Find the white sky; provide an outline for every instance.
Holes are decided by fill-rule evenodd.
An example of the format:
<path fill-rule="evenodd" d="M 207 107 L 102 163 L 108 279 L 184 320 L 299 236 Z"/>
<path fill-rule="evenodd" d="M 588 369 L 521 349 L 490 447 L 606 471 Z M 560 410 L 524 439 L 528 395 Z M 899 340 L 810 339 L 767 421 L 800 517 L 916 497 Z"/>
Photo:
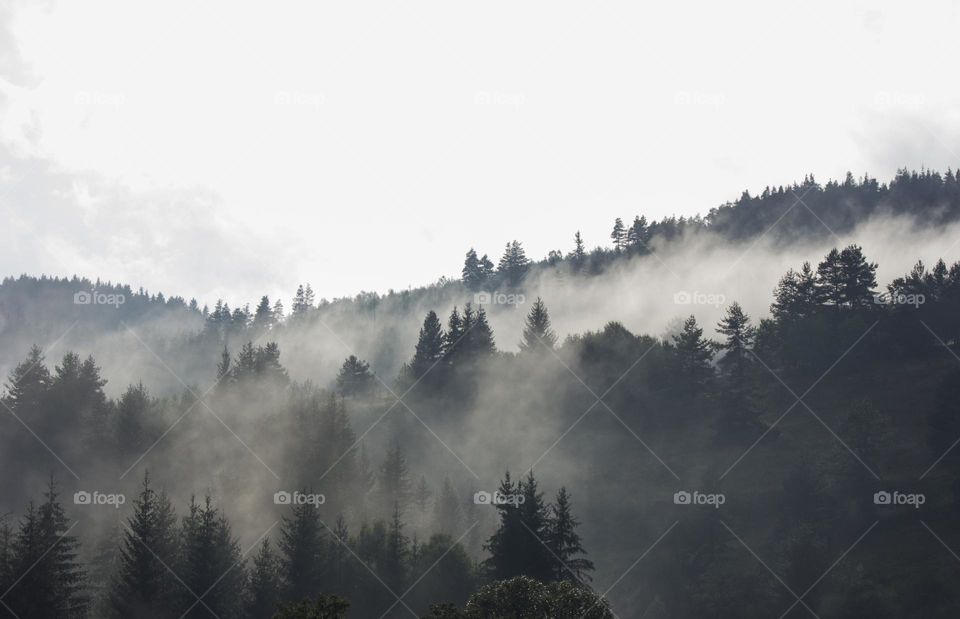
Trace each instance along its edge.
<path fill-rule="evenodd" d="M 957 61 L 960 56 L 960 2 L 775 2 L 270 2 L 150 2 L 85 0 L 81 2 L 12 2 L 0 11 L 0 184 L 0 274 L 40 272 L 97 276 L 211 301 L 221 295 L 234 302 L 279 292 L 287 303 L 297 283 L 310 281 L 320 297 L 422 284 L 457 272 L 470 245 L 497 258 L 506 240 L 521 239 L 531 257 L 571 248 L 573 231 L 581 229 L 589 245 L 606 244 L 613 218 L 702 213 L 748 189 L 795 181 L 810 171 L 822 181 L 850 170 L 887 180 L 899 166 L 943 168 L 960 166 Z"/>

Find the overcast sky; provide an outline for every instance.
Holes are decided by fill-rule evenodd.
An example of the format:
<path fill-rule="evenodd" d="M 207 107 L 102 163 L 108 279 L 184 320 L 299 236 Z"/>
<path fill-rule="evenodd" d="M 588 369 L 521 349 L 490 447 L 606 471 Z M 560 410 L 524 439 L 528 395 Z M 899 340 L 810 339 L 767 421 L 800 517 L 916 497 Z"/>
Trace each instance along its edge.
<path fill-rule="evenodd" d="M 900 167 L 943 169 L 960 165 L 959 2 L 701 2 L 335 2 L 135 1 L 10 2 L 0 10 L 0 273 L 77 273 L 211 301 L 221 295 L 234 303 L 267 293 L 289 299 L 298 282 L 311 282 L 319 297 L 419 285 L 457 274 L 469 246 L 497 257 L 506 241 L 517 237 L 535 259 L 554 249 L 570 250 L 574 231 L 581 229 L 588 245 L 607 244 L 612 219 L 703 213 L 747 189 L 792 182 L 812 172 L 821 180 L 867 171 L 885 181 Z"/>

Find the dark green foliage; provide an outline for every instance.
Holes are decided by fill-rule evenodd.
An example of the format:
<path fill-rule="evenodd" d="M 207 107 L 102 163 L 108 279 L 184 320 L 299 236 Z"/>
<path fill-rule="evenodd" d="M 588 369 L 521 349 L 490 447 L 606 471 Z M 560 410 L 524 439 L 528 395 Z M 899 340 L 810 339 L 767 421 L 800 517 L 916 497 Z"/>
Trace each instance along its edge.
<path fill-rule="evenodd" d="M 325 559 L 324 529 L 315 506 L 307 504 L 299 504 L 291 506 L 289 515 L 284 515 L 281 523 L 279 544 L 281 571 L 283 581 L 284 599 L 299 600 L 316 596 L 323 588 L 324 583 Z"/>
<path fill-rule="evenodd" d="M 293 603 L 284 604 L 273 617 L 273 619 L 345 619 L 351 603 L 341 597 L 326 595 L 318 595 L 315 600 L 311 599 Z"/>
<path fill-rule="evenodd" d="M 193 498 L 181 523 L 180 554 L 176 572 L 185 586 L 180 589 L 183 617 L 231 616 L 241 616 L 245 573 L 238 543 L 232 535 L 229 524 L 208 495 L 200 505 Z"/>
<path fill-rule="evenodd" d="M 142 489 L 133 504 L 134 513 L 128 518 L 120 544 L 117 570 L 110 588 L 109 603 L 111 614 L 119 619 L 129 617 L 159 618 L 168 616 L 175 608 L 172 602 L 182 595 L 182 587 L 170 571 L 177 563 L 179 548 L 176 518 L 173 508 L 165 494 L 156 492 L 150 483 L 149 474 L 145 474 Z"/>
<path fill-rule="evenodd" d="M 283 594 L 280 560 L 272 548 L 269 538 L 265 538 L 254 556 L 245 597 L 245 616 L 249 619 L 269 619 L 274 616 Z"/>
<path fill-rule="evenodd" d="M 68 619 L 84 617 L 88 606 L 88 600 L 84 593 L 85 572 L 78 559 L 80 541 L 71 533 L 72 527 L 58 499 L 55 483 L 51 480 L 43 502 L 38 506 L 30 503 L 15 535 L 5 549 L 8 576 L 13 578 L 4 592 L 3 603 L 19 617 L 34 618 L 54 617 Z"/>
<path fill-rule="evenodd" d="M 548 311 L 542 300 L 538 297 L 531 308 L 525 323 L 520 344 L 521 351 L 528 352 L 541 351 L 555 348 L 558 337 L 551 328 Z"/>
<path fill-rule="evenodd" d="M 340 394 L 346 396 L 355 396 L 367 394 L 374 388 L 376 379 L 371 371 L 368 363 L 359 359 L 354 355 L 350 355 L 343 363 L 336 379 L 337 389 Z"/>
<path fill-rule="evenodd" d="M 545 539 L 546 544 L 550 550 L 553 560 L 553 579 L 559 581 L 570 581 L 581 584 L 590 580 L 589 572 L 594 570 L 593 562 L 581 556 L 586 554 L 579 535 L 576 530 L 580 523 L 573 515 L 569 497 L 566 488 L 562 487 L 557 495 L 556 502 L 550 506 Z"/>
<path fill-rule="evenodd" d="M 414 378 L 420 379 L 435 368 L 443 356 L 444 350 L 445 336 L 439 319 L 436 313 L 431 310 L 426 317 L 420 331 L 413 359 L 410 365 Z"/>
<path fill-rule="evenodd" d="M 470 597 L 463 616 L 470 619 L 492 617 L 513 617 L 519 619 L 564 618 L 580 617 L 584 619 L 609 619 L 613 616 L 606 601 L 590 590 L 565 582 L 551 583 L 545 584 L 529 577 L 521 576 L 512 579 L 495 582 L 482 587 Z"/>

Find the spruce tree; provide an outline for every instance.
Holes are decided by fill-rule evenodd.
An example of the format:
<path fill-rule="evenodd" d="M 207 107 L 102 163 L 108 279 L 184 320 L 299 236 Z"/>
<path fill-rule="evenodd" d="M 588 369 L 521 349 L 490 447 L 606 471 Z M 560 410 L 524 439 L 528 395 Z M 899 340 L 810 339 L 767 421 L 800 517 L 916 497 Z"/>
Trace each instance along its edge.
<path fill-rule="evenodd" d="M 281 522 L 279 547 L 282 579 L 285 598 L 289 600 L 300 600 L 317 595 L 323 589 L 325 568 L 324 543 L 324 531 L 316 507 L 306 504 L 292 505 L 290 516 L 284 515 Z"/>
<path fill-rule="evenodd" d="M 32 502 L 28 507 L 12 544 L 10 565 L 12 574 L 17 574 L 19 579 L 5 593 L 4 602 L 18 617 L 53 617 L 69 619 L 85 617 L 89 601 L 84 593 L 85 572 L 78 558 L 80 542 L 77 537 L 68 534 L 71 526 L 58 499 L 55 482 L 51 479 L 44 501 L 38 508 Z"/>
<path fill-rule="evenodd" d="M 565 487 L 561 487 L 557 495 L 556 502 L 550 506 L 550 513 L 546 528 L 545 542 L 553 554 L 553 579 L 559 581 L 567 580 L 575 582 L 587 582 L 590 578 L 588 573 L 594 569 L 593 563 L 582 556 L 587 554 L 583 547 L 580 537 L 576 530 L 579 524 L 572 514 L 569 496 Z"/>
<path fill-rule="evenodd" d="M 410 541 L 403 532 L 404 525 L 401 519 L 401 510 L 399 504 L 395 504 L 388 534 L 384 561 L 381 569 L 383 578 L 387 585 L 395 592 L 403 591 L 406 586 L 406 572 L 410 557 Z"/>
<path fill-rule="evenodd" d="M 751 360 L 749 351 L 752 346 L 756 333 L 755 328 L 751 326 L 749 317 L 738 303 L 734 302 L 727 309 L 725 314 L 717 326 L 717 332 L 725 336 L 726 340 L 717 347 L 726 352 L 720 362 L 721 367 L 731 380 L 738 384 L 742 384 L 747 367 Z"/>
<path fill-rule="evenodd" d="M 275 614 L 282 599 L 282 584 L 280 576 L 280 562 L 271 545 L 269 538 L 265 538 L 254 557 L 247 592 L 245 606 L 245 616 L 249 619 L 271 619 Z"/>
<path fill-rule="evenodd" d="M 580 231 L 577 231 L 574 238 L 575 242 L 574 250 L 572 254 L 572 258 L 575 268 L 578 269 L 582 266 L 585 261 L 586 257 L 585 245 Z"/>
<path fill-rule="evenodd" d="M 827 255 L 817 268 L 817 292 L 825 302 L 838 308 L 842 307 L 844 299 L 845 278 L 840 253 L 835 247 Z"/>
<path fill-rule="evenodd" d="M 445 336 L 439 319 L 436 313 L 431 310 L 427 315 L 421 328 L 413 359 L 410 366 L 415 378 L 420 379 L 436 365 L 443 356 L 444 342 Z"/>
<path fill-rule="evenodd" d="M 460 500 L 449 478 L 445 477 L 443 484 L 434 504 L 434 530 L 438 533 L 452 536 L 456 539 L 462 533 L 461 529 L 463 525 L 463 514 Z"/>
<path fill-rule="evenodd" d="M 342 395 L 347 396 L 355 396 L 367 394 L 373 389 L 375 379 L 368 363 L 359 359 L 354 355 L 350 355 L 343 363 L 336 379 L 338 392 Z"/>
<path fill-rule="evenodd" d="M 262 332 L 270 329 L 273 325 L 273 313 L 268 296 L 264 295 L 258 304 L 255 311 L 252 324 L 253 328 Z"/>
<path fill-rule="evenodd" d="M 380 468 L 380 476 L 378 481 L 381 506 L 386 510 L 398 507 L 401 512 L 405 512 L 411 498 L 412 493 L 406 456 L 400 442 L 395 440 L 387 451 L 385 458 Z"/>
<path fill-rule="evenodd" d="M 462 280 L 465 287 L 471 291 L 477 291 L 482 290 L 485 283 L 485 279 L 482 266 L 475 250 L 472 248 L 467 252 L 462 273 Z"/>
<path fill-rule="evenodd" d="M 711 342 L 703 338 L 703 329 L 698 326 L 695 318 L 692 314 L 684 322 L 681 332 L 673 337 L 673 344 L 679 364 L 680 375 L 695 385 L 703 385 L 712 375 L 712 369 L 710 365 L 713 347 Z"/>
<path fill-rule="evenodd" d="M 647 241 L 649 237 L 648 224 L 645 216 L 639 216 L 634 219 L 633 223 L 627 233 L 627 245 L 631 251 L 638 253 L 648 253 Z"/>
<path fill-rule="evenodd" d="M 868 263 L 859 245 L 850 245 L 840 252 L 840 266 L 843 285 L 842 299 L 845 305 L 856 308 L 869 307 L 874 301 L 875 289 L 877 284 L 876 279 L 877 263 Z"/>
<path fill-rule="evenodd" d="M 548 311 L 542 299 L 538 297 L 531 308 L 524 327 L 520 344 L 520 350 L 526 352 L 549 350 L 553 349 L 558 338 L 551 328 Z"/>
<path fill-rule="evenodd" d="M 133 504 L 134 513 L 129 517 L 121 538 L 116 573 L 111 584 L 108 598 L 111 614 L 118 619 L 129 617 L 159 618 L 169 616 L 174 609 L 170 601 L 180 593 L 181 585 L 174 580 L 169 570 L 175 565 L 178 554 L 178 542 L 175 513 L 172 506 L 164 493 L 157 493 L 150 484 L 149 473 L 145 473 L 142 489 Z"/>
<path fill-rule="evenodd" d="M 177 573 L 188 590 L 181 593 L 182 601 L 179 611 L 186 617 L 207 618 L 212 612 L 215 616 L 228 617 L 240 616 L 242 609 L 242 598 L 245 575 L 239 544 L 233 536 L 228 521 L 214 505 L 210 496 L 206 496 L 202 505 L 191 498 L 188 514 L 183 518 L 181 527 L 180 556 Z"/>
<path fill-rule="evenodd" d="M 619 252 L 625 248 L 627 240 L 627 233 L 622 219 L 617 217 L 611 235 L 615 250 Z"/>

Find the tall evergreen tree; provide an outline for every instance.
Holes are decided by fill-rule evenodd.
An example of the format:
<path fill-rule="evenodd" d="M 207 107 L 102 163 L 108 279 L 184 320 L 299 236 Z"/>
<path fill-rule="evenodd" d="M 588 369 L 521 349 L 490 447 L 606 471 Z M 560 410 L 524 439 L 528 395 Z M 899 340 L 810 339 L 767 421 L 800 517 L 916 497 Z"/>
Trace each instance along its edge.
<path fill-rule="evenodd" d="M 345 396 L 354 396 L 368 394 L 373 388 L 375 383 L 375 379 L 368 363 L 359 359 L 354 355 L 350 355 L 343 363 L 336 379 L 338 392 Z"/>
<path fill-rule="evenodd" d="M 684 322 L 681 332 L 673 337 L 673 345 L 677 355 L 680 375 L 695 385 L 702 385 L 711 377 L 713 372 L 710 363 L 712 359 L 712 343 L 703 337 L 703 329 L 698 326 L 695 318 L 692 314 Z"/>
<path fill-rule="evenodd" d="M 284 515 L 280 526 L 280 559 L 285 598 L 289 600 L 300 600 L 315 596 L 323 589 L 325 568 L 324 543 L 324 533 L 316 507 L 306 504 L 292 505 L 290 516 Z"/>
<path fill-rule="evenodd" d="M 857 245 L 850 245 L 840 252 L 840 262 L 843 287 L 843 302 L 852 307 L 859 308 L 870 306 L 874 301 L 875 289 L 877 284 L 876 277 L 877 264 L 868 262 L 865 257 L 861 247 Z"/>
<path fill-rule="evenodd" d="M 80 542 L 77 537 L 69 534 L 71 526 L 58 499 L 55 482 L 51 479 L 44 501 L 39 507 L 30 504 L 12 544 L 11 573 L 20 575 L 18 580 L 5 592 L 4 603 L 20 617 L 54 617 L 68 619 L 85 617 L 89 601 L 84 593 L 85 572 L 78 558 Z"/>
<path fill-rule="evenodd" d="M 282 599 L 282 585 L 280 573 L 280 562 L 271 545 L 269 538 L 265 538 L 261 544 L 253 560 L 247 592 L 245 606 L 245 616 L 249 619 L 271 619 L 275 614 Z"/>
<path fill-rule="evenodd" d="M 576 530 L 580 523 L 573 517 L 569 496 L 565 487 L 561 487 L 557 495 L 556 502 L 550 506 L 550 513 L 546 528 L 545 542 L 553 554 L 553 579 L 559 581 L 568 580 L 576 582 L 586 582 L 591 578 L 587 572 L 595 570 L 592 562 L 581 555 L 586 555 L 580 536 Z"/>
<path fill-rule="evenodd" d="M 434 530 L 439 533 L 452 536 L 456 539 L 462 532 L 463 514 L 460 499 L 454 489 L 449 477 L 445 477 L 443 484 L 434 504 Z"/>
<path fill-rule="evenodd" d="M 845 278 L 840 253 L 836 248 L 830 250 L 827 255 L 817 268 L 817 292 L 824 302 L 839 308 L 844 304 L 844 296 Z"/>
<path fill-rule="evenodd" d="M 644 216 L 637 216 L 634 220 L 630 228 L 627 232 L 627 245 L 631 251 L 638 253 L 647 253 L 649 249 L 647 245 L 649 238 L 648 222 Z"/>
<path fill-rule="evenodd" d="M 164 493 L 157 493 L 150 484 L 149 473 L 145 473 L 142 489 L 133 504 L 134 512 L 127 520 L 127 525 L 121 537 L 116 573 L 111 584 L 108 598 L 111 615 L 118 619 L 130 617 L 159 618 L 170 616 L 176 609 L 171 602 L 180 592 L 181 585 L 174 580 L 168 569 L 175 565 L 178 554 L 178 543 L 175 514 L 172 506 Z"/>
<path fill-rule="evenodd" d="M 574 236 L 575 246 L 572 255 L 573 264 L 576 269 L 578 269 L 582 266 L 586 259 L 586 254 L 585 245 L 580 231 L 577 231 Z"/>
<path fill-rule="evenodd" d="M 615 250 L 619 252 L 625 248 L 627 243 L 627 232 L 622 219 L 617 217 L 611 235 Z"/>
<path fill-rule="evenodd" d="M 467 252 L 462 273 L 462 280 L 467 289 L 473 291 L 477 291 L 482 290 L 486 282 L 486 280 L 483 268 L 475 250 L 472 248 Z"/>
<path fill-rule="evenodd" d="M 520 344 L 520 350 L 526 352 L 553 349 L 558 338 L 551 328 L 548 311 L 542 299 L 538 297 L 531 308 L 525 323 Z"/>
<path fill-rule="evenodd" d="M 443 355 L 445 336 L 439 319 L 436 313 L 431 310 L 427 315 L 421 328 L 413 359 L 410 366 L 415 378 L 420 379 L 440 361 Z"/>
<path fill-rule="evenodd" d="M 380 470 L 380 476 L 378 482 L 381 504 L 384 509 L 391 509 L 397 506 L 403 514 L 406 510 L 412 495 L 411 484 L 406 456 L 399 441 L 395 441 L 388 449 Z"/>
<path fill-rule="evenodd" d="M 253 328 L 262 332 L 272 328 L 274 317 L 268 296 L 264 295 L 258 304 L 255 311 L 252 324 Z"/>
<path fill-rule="evenodd" d="M 743 310 L 739 303 L 734 302 L 727 309 L 723 317 L 717 326 L 717 332 L 725 336 L 726 340 L 717 347 L 726 352 L 720 362 L 720 366 L 732 381 L 740 384 L 744 379 L 747 367 L 751 360 L 749 351 L 752 346 L 756 333 L 755 328 L 751 326 L 749 317 Z"/>
<path fill-rule="evenodd" d="M 230 526 L 226 518 L 207 495 L 202 505 L 191 499 L 188 514 L 183 518 L 181 526 L 180 558 L 177 572 L 188 591 L 183 591 L 181 595 L 183 600 L 180 611 L 183 617 L 209 618 L 211 614 L 223 617 L 241 616 L 245 572 L 238 542 L 232 535 Z"/>

